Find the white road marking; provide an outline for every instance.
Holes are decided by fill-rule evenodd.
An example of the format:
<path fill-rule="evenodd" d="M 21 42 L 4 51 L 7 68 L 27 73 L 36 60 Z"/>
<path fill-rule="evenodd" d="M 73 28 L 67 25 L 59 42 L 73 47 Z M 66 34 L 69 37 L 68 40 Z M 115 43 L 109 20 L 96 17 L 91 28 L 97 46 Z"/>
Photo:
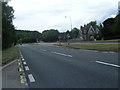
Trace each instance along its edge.
<path fill-rule="evenodd" d="M 24 65 L 26 65 L 26 62 L 23 62 Z"/>
<path fill-rule="evenodd" d="M 22 58 L 22 62 L 23 61 L 26 59 Z"/>
<path fill-rule="evenodd" d="M 72 55 L 69 55 L 57 52 L 51 52 L 53 53 L 65 56 L 72 57 Z"/>
<path fill-rule="evenodd" d="M 104 53 L 109 53 L 107 52 L 101 52 Z"/>
<path fill-rule="evenodd" d="M 108 63 L 99 61 L 94 61 L 97 63 L 106 65 L 115 67 L 120 68 L 120 66 L 118 65 Z"/>
<path fill-rule="evenodd" d="M 95 51 L 93 52 L 97 52 L 99 51 Z"/>
<path fill-rule="evenodd" d="M 108 52 L 111 53 L 116 53 L 114 52 Z"/>
<path fill-rule="evenodd" d="M 27 71 L 30 70 L 28 66 L 25 66 L 25 70 Z"/>
<path fill-rule="evenodd" d="M 89 50 L 82 50 L 85 51 L 91 51 Z"/>
<path fill-rule="evenodd" d="M 35 82 L 35 80 L 32 74 L 28 74 L 28 79 L 29 77 L 30 82 Z"/>
<path fill-rule="evenodd" d="M 48 50 L 40 49 L 42 51 L 46 51 Z"/>

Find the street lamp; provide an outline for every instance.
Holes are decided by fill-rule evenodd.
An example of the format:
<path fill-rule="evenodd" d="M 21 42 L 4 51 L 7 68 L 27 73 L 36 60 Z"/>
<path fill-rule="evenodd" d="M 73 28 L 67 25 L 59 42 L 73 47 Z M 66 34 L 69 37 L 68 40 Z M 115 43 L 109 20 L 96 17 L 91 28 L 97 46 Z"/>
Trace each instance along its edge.
<path fill-rule="evenodd" d="M 72 20 L 70 16 L 65 16 L 65 19 L 68 18 L 70 19 L 70 25 L 72 31 Z M 67 42 L 70 37 L 69 32 L 67 35 Z M 68 41 L 68 46 L 70 44 Z"/>
<path fill-rule="evenodd" d="M 65 16 L 65 19 L 68 18 L 70 19 L 70 25 L 72 31 L 72 20 L 70 16 Z"/>

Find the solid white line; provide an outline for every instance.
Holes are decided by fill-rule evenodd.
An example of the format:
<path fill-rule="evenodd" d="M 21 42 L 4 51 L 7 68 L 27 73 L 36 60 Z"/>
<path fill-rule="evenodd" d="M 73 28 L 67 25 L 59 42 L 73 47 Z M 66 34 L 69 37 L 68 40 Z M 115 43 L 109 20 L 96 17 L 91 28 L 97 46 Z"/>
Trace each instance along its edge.
<path fill-rule="evenodd" d="M 24 65 L 26 65 L 26 62 L 23 62 Z"/>
<path fill-rule="evenodd" d="M 65 56 L 72 57 L 72 55 L 69 55 L 57 52 L 51 52 L 53 53 Z"/>
<path fill-rule="evenodd" d="M 102 64 L 115 67 L 120 68 L 120 66 L 118 65 L 108 63 L 99 61 L 96 61 L 94 62 Z"/>
<path fill-rule="evenodd" d="M 29 77 L 30 82 L 35 82 L 35 80 L 32 74 L 28 74 L 28 79 Z"/>
<path fill-rule="evenodd" d="M 14 63 L 15 62 L 17 61 L 15 60 L 13 61 L 12 61 L 9 63 L 1 67 L 0 70 L 1 70 Z"/>
<path fill-rule="evenodd" d="M 25 70 L 27 71 L 30 70 L 28 66 L 25 66 Z"/>

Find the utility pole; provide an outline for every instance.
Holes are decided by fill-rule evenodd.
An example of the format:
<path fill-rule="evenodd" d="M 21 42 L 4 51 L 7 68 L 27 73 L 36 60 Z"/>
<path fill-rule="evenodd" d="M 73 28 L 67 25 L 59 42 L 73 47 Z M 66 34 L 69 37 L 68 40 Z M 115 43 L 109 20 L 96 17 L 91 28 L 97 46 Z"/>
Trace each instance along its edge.
<path fill-rule="evenodd" d="M 70 16 L 65 16 L 65 20 L 67 18 L 69 18 L 70 22 L 70 27 L 72 31 L 72 20 Z M 68 40 L 69 40 L 70 36 L 71 35 L 67 34 L 67 38 L 68 46 L 70 44 Z"/>

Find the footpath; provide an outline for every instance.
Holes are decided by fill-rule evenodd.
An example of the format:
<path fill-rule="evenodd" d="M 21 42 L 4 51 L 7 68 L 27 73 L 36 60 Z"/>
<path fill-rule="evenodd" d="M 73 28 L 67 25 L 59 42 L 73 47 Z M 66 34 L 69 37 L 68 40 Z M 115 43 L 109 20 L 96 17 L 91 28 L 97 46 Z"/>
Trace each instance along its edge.
<path fill-rule="evenodd" d="M 2 69 L 2 88 L 26 88 L 26 85 L 25 84 L 20 82 L 20 72 L 18 71 L 19 63 L 18 65 L 19 60 L 16 60 L 12 62 L 12 63 L 7 65 L 7 66 Z"/>

